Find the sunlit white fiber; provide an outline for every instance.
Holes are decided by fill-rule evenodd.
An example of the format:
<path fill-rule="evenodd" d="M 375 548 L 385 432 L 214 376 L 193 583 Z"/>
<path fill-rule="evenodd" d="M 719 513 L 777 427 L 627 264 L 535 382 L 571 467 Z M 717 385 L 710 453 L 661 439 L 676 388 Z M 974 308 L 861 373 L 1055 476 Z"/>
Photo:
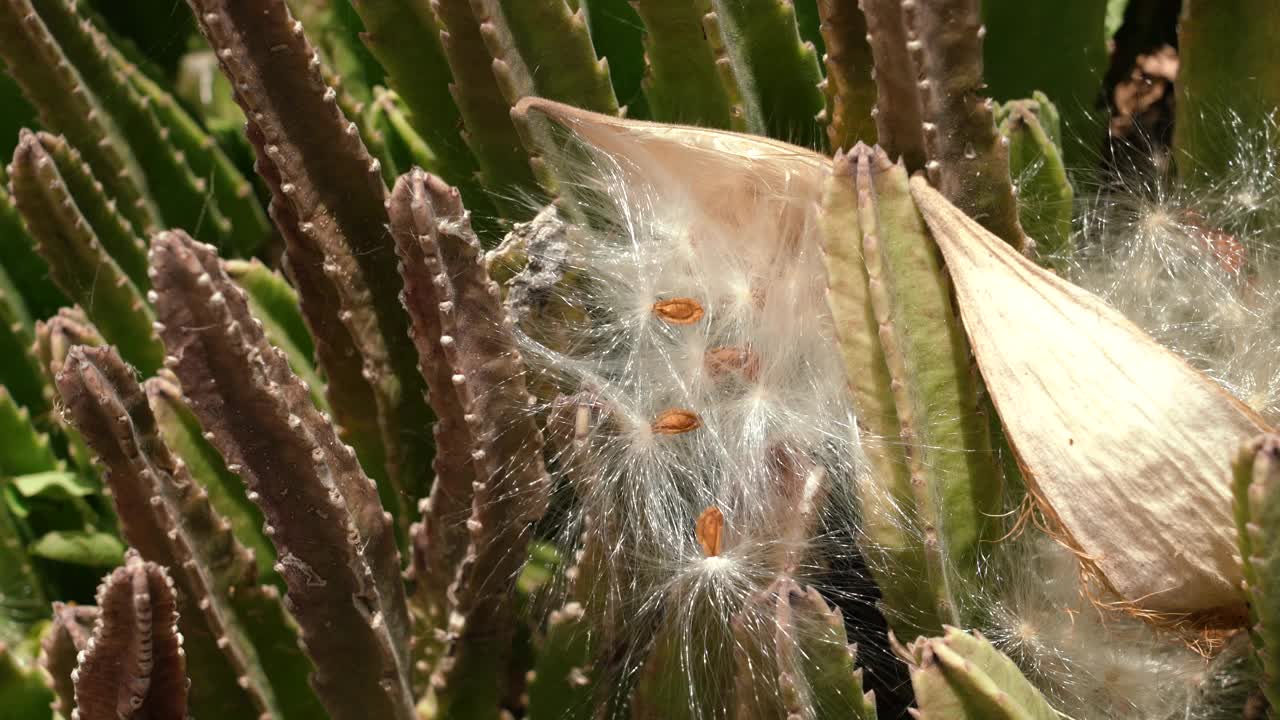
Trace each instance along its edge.
<path fill-rule="evenodd" d="M 522 325 L 522 351 L 535 372 L 545 373 L 558 396 L 549 406 L 573 408 L 559 464 L 575 497 L 575 509 L 567 520 L 566 544 L 602 543 L 606 594 L 638 636 L 612 639 L 632 648 L 621 672 L 634 676 L 659 627 L 678 627 L 689 639 L 680 664 L 689 675 L 690 702 L 732 693 L 707 692 L 716 667 L 732 669 L 733 621 L 741 622 L 750 599 L 783 574 L 804 577 L 822 552 L 850 553 L 848 546 L 823 548 L 820 514 L 842 513 L 836 524 L 852 525 L 852 502 L 830 496 L 848 493 L 857 464 L 853 413 L 824 298 L 825 278 L 814 220 L 816 197 L 797 198 L 795 188 L 748 176 L 736 179 L 739 193 L 711 206 L 681 191 L 697 178 L 665 175 L 639 142 L 624 155 L 587 152 L 568 194 L 579 217 L 571 229 L 555 330 L 537 326 L 537 317 Z M 723 551 L 712 557 L 695 536 L 695 520 L 709 507 L 724 514 Z M 708 658 L 715 636 L 727 657 Z M 708 718 L 728 709 L 702 708 Z"/>
<path fill-rule="evenodd" d="M 1071 279 L 1107 300 L 1159 340 L 1219 381 L 1224 387 L 1272 421 L 1280 418 L 1280 283 L 1280 162 L 1274 141 L 1275 125 L 1269 123 L 1263 131 L 1245 132 L 1242 127 L 1228 156 L 1227 171 L 1213 182 L 1195 179 L 1186 182 L 1167 176 L 1122 175 L 1120 187 L 1103 190 L 1086 206 Z"/>

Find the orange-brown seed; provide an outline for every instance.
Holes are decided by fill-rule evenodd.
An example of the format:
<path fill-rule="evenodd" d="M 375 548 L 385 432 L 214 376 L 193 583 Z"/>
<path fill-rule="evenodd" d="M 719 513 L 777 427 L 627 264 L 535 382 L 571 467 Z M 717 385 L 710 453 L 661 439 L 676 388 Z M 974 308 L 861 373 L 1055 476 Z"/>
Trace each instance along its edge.
<path fill-rule="evenodd" d="M 698 429 L 701 425 L 699 417 L 691 411 L 680 409 L 669 409 L 658 416 L 654 421 L 651 428 L 654 433 L 660 434 L 673 435 L 685 433 Z"/>
<path fill-rule="evenodd" d="M 697 323 L 704 315 L 704 310 L 701 304 L 694 298 L 680 297 L 656 301 L 652 307 L 654 314 L 660 319 L 670 324 L 685 325 Z"/>
<path fill-rule="evenodd" d="M 718 557 L 722 551 L 724 520 L 723 514 L 716 506 L 710 506 L 705 509 L 696 520 L 695 529 L 695 534 L 704 552 L 707 557 Z"/>
<path fill-rule="evenodd" d="M 730 346 L 718 346 L 707 351 L 704 358 L 705 365 L 712 378 L 719 378 L 727 374 L 736 373 L 740 374 L 744 379 L 754 381 L 759 375 L 760 359 L 756 354 L 747 348 Z"/>

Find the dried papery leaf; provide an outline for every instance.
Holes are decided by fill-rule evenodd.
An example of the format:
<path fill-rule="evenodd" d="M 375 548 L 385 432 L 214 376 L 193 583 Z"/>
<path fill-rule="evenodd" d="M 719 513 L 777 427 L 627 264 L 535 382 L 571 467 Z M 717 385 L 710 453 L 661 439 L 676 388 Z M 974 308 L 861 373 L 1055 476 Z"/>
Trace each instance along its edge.
<path fill-rule="evenodd" d="M 1167 613 L 1209 612 L 1230 623 L 1243 620 L 1242 575 L 1234 539 L 1230 486 L 1233 450 L 1266 428 L 1261 418 L 1094 296 L 1030 262 L 949 203 L 920 176 L 911 181 L 912 194 L 943 253 L 954 284 L 962 319 L 979 367 L 1038 504 L 1070 544 L 1123 601 L 1137 609 Z"/>
<path fill-rule="evenodd" d="M 97 601 L 101 614 L 73 676 L 76 707 L 71 720 L 180 720 L 187 716 L 187 690 L 186 663 L 178 621 L 176 592 L 164 567 L 144 561 L 135 553 L 129 553 L 125 565 L 110 573 L 99 588 Z"/>

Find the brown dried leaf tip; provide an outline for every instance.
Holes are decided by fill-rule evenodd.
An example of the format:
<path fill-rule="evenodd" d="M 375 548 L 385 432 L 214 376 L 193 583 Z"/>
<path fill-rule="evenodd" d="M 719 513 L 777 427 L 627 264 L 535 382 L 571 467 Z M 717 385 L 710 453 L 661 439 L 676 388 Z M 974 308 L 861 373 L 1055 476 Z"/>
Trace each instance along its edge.
<path fill-rule="evenodd" d="M 709 506 L 698 516 L 695 527 L 695 534 L 704 552 L 707 557 L 717 557 L 722 553 L 723 533 L 725 520 L 722 512 L 716 506 Z"/>
<path fill-rule="evenodd" d="M 652 307 L 654 314 L 660 319 L 668 323 L 678 325 L 689 325 L 697 323 L 704 315 L 704 309 L 698 301 L 692 298 L 682 297 L 656 301 Z"/>
<path fill-rule="evenodd" d="M 686 433 L 697 429 L 702 425 L 699 417 L 691 411 L 680 409 L 671 409 L 661 413 L 651 426 L 652 431 L 657 434 L 674 435 Z"/>

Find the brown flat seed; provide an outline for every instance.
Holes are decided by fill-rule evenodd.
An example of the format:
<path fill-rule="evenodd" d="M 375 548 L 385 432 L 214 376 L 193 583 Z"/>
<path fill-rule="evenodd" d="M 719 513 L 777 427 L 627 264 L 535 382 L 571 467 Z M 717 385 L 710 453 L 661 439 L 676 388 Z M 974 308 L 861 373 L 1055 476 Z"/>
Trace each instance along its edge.
<path fill-rule="evenodd" d="M 719 378 L 727 374 L 737 373 L 747 380 L 756 380 L 759 373 L 760 361 L 758 356 L 747 348 L 728 346 L 718 346 L 707 351 L 704 360 L 708 373 L 714 378 Z"/>
<path fill-rule="evenodd" d="M 671 409 L 661 413 L 651 426 L 652 431 L 659 434 L 672 435 L 686 433 L 697 429 L 702 425 L 699 417 L 691 411 L 679 409 Z"/>
<path fill-rule="evenodd" d="M 694 324 L 704 316 L 704 309 L 698 301 L 692 298 L 682 297 L 656 301 L 652 307 L 654 314 L 660 319 L 668 323 L 682 325 Z"/>
<path fill-rule="evenodd" d="M 705 509 L 696 520 L 695 529 L 695 534 L 704 552 L 707 557 L 716 557 L 721 554 L 723 537 L 724 517 L 721 511 L 716 506 L 710 506 Z"/>

